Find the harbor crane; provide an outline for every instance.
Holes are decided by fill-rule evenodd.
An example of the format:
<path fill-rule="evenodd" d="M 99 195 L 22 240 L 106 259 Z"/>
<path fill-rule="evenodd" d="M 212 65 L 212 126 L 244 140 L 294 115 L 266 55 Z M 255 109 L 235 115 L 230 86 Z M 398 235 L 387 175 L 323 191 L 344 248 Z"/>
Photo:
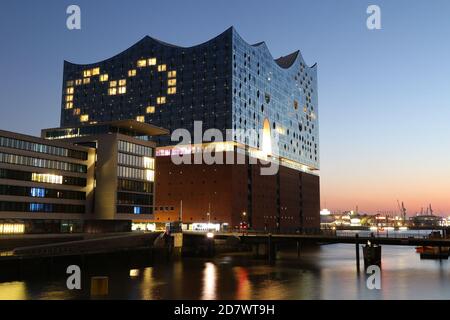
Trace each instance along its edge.
<path fill-rule="evenodd" d="M 397 200 L 398 207 L 403 221 L 403 224 L 407 223 L 406 222 L 406 209 L 402 200 L 401 206 L 399 200 Z"/>

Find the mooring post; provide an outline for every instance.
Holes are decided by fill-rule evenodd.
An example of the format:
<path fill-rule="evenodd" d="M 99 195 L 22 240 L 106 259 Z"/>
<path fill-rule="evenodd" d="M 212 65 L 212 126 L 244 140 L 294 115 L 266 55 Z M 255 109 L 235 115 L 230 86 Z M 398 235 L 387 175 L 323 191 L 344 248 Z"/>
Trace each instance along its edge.
<path fill-rule="evenodd" d="M 269 263 L 271 263 L 273 259 L 272 258 L 272 253 L 273 255 L 272 250 L 273 250 L 272 245 L 272 234 L 269 234 L 268 237 L 268 248 L 267 248 Z"/>
<path fill-rule="evenodd" d="M 357 234 L 355 235 L 356 241 L 355 245 L 356 255 L 356 262 L 357 272 L 361 271 L 360 270 L 360 257 L 359 240 L 359 234 Z"/>
<path fill-rule="evenodd" d="M 300 256 L 300 241 L 297 241 L 296 245 L 297 243 L 297 258 L 301 257 Z"/>

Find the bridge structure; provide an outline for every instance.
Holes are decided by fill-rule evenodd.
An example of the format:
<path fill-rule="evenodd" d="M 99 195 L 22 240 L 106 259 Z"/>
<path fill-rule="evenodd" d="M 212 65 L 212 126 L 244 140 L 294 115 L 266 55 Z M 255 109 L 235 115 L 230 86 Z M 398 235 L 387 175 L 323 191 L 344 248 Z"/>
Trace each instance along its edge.
<path fill-rule="evenodd" d="M 308 243 L 321 244 L 355 244 L 355 250 L 356 267 L 359 272 L 360 269 L 360 246 L 366 245 L 371 246 L 391 245 L 402 246 L 426 246 L 439 248 L 440 253 L 442 247 L 450 247 L 450 239 L 444 238 L 430 238 L 429 236 L 408 234 L 401 235 L 397 234 L 385 235 L 387 234 L 378 235 L 374 233 L 363 235 L 356 233 L 326 234 L 328 233 L 316 234 L 273 234 L 242 232 L 218 232 L 213 235 L 218 239 L 225 239 L 232 237 L 239 239 L 240 243 L 251 245 L 253 252 L 257 255 L 266 256 L 268 260 L 272 262 L 276 259 L 276 254 L 278 245 L 285 244 L 295 244 L 297 248 L 297 254 L 299 258 L 302 244 Z M 188 235 L 195 237 L 207 237 L 207 232 L 183 232 Z"/>

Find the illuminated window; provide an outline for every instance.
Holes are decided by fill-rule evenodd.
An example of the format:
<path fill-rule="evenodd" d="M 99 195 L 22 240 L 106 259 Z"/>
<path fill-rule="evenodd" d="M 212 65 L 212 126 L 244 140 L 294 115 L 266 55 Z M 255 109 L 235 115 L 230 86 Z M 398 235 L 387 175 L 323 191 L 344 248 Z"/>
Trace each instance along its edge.
<path fill-rule="evenodd" d="M 169 71 L 168 73 L 168 77 L 171 78 L 177 77 L 176 76 L 176 71 Z"/>
<path fill-rule="evenodd" d="M 271 132 L 270 124 L 267 118 L 265 118 L 263 124 L 263 129 L 262 146 L 262 150 L 266 155 L 270 155 L 272 153 L 272 149 Z"/>
<path fill-rule="evenodd" d="M 143 116 L 137 116 L 136 119 L 136 121 L 141 122 L 145 122 L 145 117 Z"/>
<path fill-rule="evenodd" d="M 92 75 L 92 71 L 90 70 L 84 70 L 83 75 L 83 77 L 90 77 Z"/>
<path fill-rule="evenodd" d="M 168 86 L 175 86 L 176 84 L 176 79 L 169 79 L 168 82 Z"/>
<path fill-rule="evenodd" d="M 148 60 L 148 65 L 151 66 L 156 65 L 157 61 L 156 58 L 151 58 L 149 59 Z"/>
<path fill-rule="evenodd" d="M 110 95 L 116 95 L 117 93 L 117 88 L 115 87 L 113 88 L 109 88 L 108 93 Z"/>
<path fill-rule="evenodd" d="M 104 74 L 100 75 L 100 81 L 103 82 L 108 81 L 108 74 Z"/>
<path fill-rule="evenodd" d="M 123 79 L 119 80 L 119 86 L 125 86 L 126 84 L 126 79 Z"/>
<path fill-rule="evenodd" d="M 147 157 L 143 157 L 143 162 L 144 168 L 149 169 L 154 169 L 154 158 Z"/>
<path fill-rule="evenodd" d="M 98 67 L 93 69 L 92 70 L 92 75 L 99 75 L 100 73 L 100 68 Z"/>
<path fill-rule="evenodd" d="M 155 111 L 155 107 L 153 106 L 148 106 L 146 109 L 146 113 L 154 113 Z"/>
<path fill-rule="evenodd" d="M 82 84 L 82 80 L 80 79 L 76 79 L 75 84 L 77 85 L 81 85 Z"/>
<path fill-rule="evenodd" d="M 72 109 L 73 107 L 73 103 L 71 102 L 67 102 L 66 105 L 66 109 Z"/>
<path fill-rule="evenodd" d="M 146 180 L 149 181 L 153 182 L 154 180 L 154 171 L 152 170 L 145 170 L 146 176 Z"/>
<path fill-rule="evenodd" d="M 129 77 L 133 77 L 136 76 L 136 69 L 133 69 L 128 71 L 128 75 Z"/>
<path fill-rule="evenodd" d="M 73 94 L 74 92 L 74 88 L 73 87 L 69 87 L 66 89 L 66 93 L 69 94 Z"/>
<path fill-rule="evenodd" d="M 137 62 L 137 66 L 140 67 L 146 67 L 147 65 L 147 60 L 143 59 L 142 60 L 138 60 Z"/>
<path fill-rule="evenodd" d="M 73 111 L 73 115 L 80 115 L 80 108 L 75 108 Z"/>
<path fill-rule="evenodd" d="M 119 87 L 119 89 L 118 93 L 121 94 L 125 94 L 126 92 L 126 87 Z"/>
<path fill-rule="evenodd" d="M 117 85 L 117 81 L 110 81 L 110 87 L 116 87 Z"/>
<path fill-rule="evenodd" d="M 32 181 L 44 183 L 58 184 L 62 184 L 63 182 L 63 176 L 51 174 L 36 173 L 32 173 Z"/>
<path fill-rule="evenodd" d="M 80 118 L 80 122 L 85 122 L 89 121 L 89 115 L 88 115 L 84 114 L 86 115 L 81 115 Z"/>
<path fill-rule="evenodd" d="M 69 82 L 68 80 L 66 84 L 68 88 L 69 87 L 70 87 L 74 85 L 74 81 L 73 80 L 69 80 Z"/>
<path fill-rule="evenodd" d="M 168 94 L 175 94 L 176 92 L 176 87 L 169 87 L 168 90 Z"/>
<path fill-rule="evenodd" d="M 159 72 L 166 71 L 166 64 L 161 64 L 163 65 L 158 65 L 158 70 Z"/>
<path fill-rule="evenodd" d="M 157 104 L 162 104 L 166 103 L 166 97 L 157 97 Z"/>
<path fill-rule="evenodd" d="M 0 224 L 0 234 L 23 234 L 25 230 L 25 225 L 23 224 L 11 224 L 8 223 L 4 224 Z"/>
<path fill-rule="evenodd" d="M 73 101 L 73 95 L 67 95 L 66 98 L 66 102 L 70 102 Z"/>
<path fill-rule="evenodd" d="M 84 78 L 83 80 L 83 84 L 89 84 L 90 82 L 90 78 Z"/>

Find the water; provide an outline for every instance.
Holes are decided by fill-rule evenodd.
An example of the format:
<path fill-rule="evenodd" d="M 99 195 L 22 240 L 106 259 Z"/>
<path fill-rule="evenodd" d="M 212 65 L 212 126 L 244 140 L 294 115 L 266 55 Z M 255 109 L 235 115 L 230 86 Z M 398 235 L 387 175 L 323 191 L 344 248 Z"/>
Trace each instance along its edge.
<path fill-rule="evenodd" d="M 108 262 L 108 268 L 101 271 L 83 270 L 83 291 L 69 291 L 65 286 L 66 276 L 63 270 L 58 274 L 21 281 L 0 283 L 0 299 L 70 299 L 89 298 L 89 277 L 93 275 L 109 275 L 110 298 L 117 299 L 302 299 L 450 299 L 450 273 L 448 260 L 421 260 L 413 247 L 391 246 L 383 246 L 382 285 L 381 290 L 370 290 L 366 288 L 366 277 L 362 270 L 358 276 L 355 264 L 355 246 L 346 244 L 335 244 L 303 249 L 300 260 L 293 251 L 281 252 L 279 258 L 274 265 L 268 265 L 265 261 L 253 259 L 249 256 L 238 254 L 222 256 L 211 259 L 189 258 L 171 263 L 158 263 L 151 266 L 134 269 L 125 268 L 113 261 Z"/>

